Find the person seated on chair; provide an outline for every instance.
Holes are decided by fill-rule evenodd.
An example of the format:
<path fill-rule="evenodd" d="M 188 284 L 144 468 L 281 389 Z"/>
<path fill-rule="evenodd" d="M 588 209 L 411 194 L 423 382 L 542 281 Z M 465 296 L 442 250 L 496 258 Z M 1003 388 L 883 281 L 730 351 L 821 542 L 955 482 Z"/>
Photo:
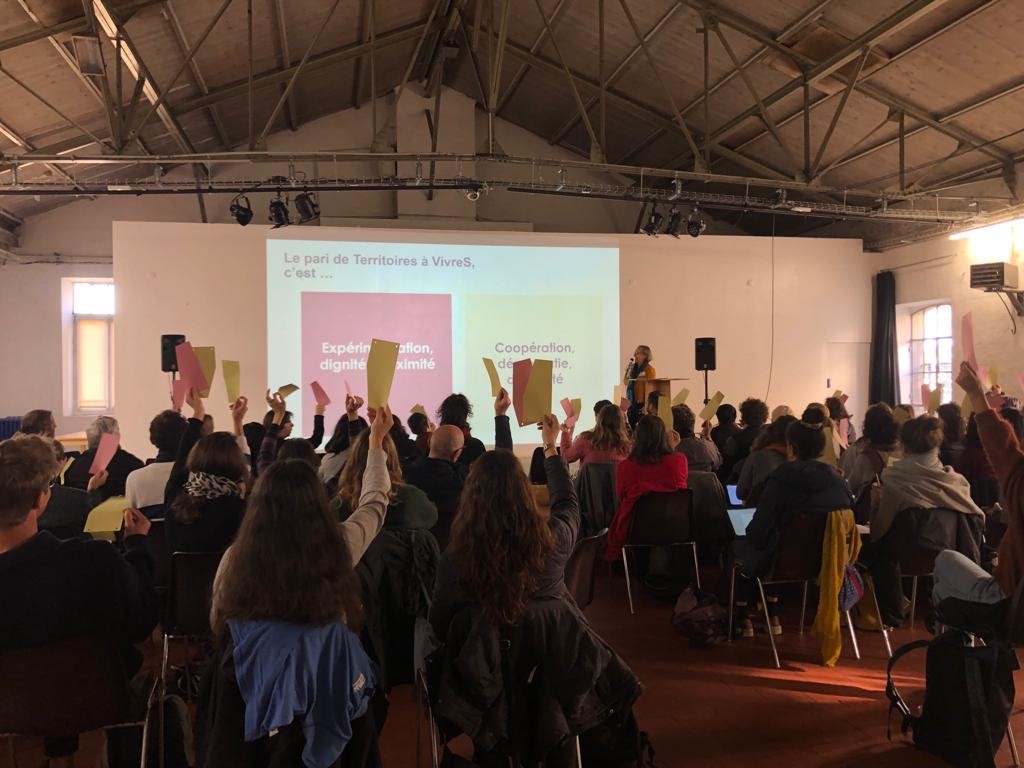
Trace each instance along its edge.
<path fill-rule="evenodd" d="M 629 457 L 618 465 L 616 471 L 616 489 L 618 497 L 618 508 L 609 527 L 608 544 L 605 556 L 610 562 L 620 558 L 622 547 L 627 538 L 634 508 L 638 499 L 646 493 L 659 492 L 669 492 L 687 488 L 688 465 L 686 455 L 674 451 L 681 438 L 675 431 L 668 432 L 662 420 L 656 416 L 647 415 L 641 418 L 635 429 L 633 446 Z"/>
<path fill-rule="evenodd" d="M 686 404 L 672 406 L 673 424 L 674 429 L 680 437 L 680 441 L 674 450 L 686 456 L 689 470 L 704 472 L 716 472 L 722 464 L 722 457 L 716 445 L 709 437 L 711 427 L 710 422 L 705 422 L 701 433 L 698 437 L 695 433 L 695 414 Z"/>
<path fill-rule="evenodd" d="M 933 603 L 937 606 L 949 598 L 980 604 L 995 604 L 1009 599 L 1024 579 L 1024 465 L 1024 452 L 1010 424 L 990 407 L 977 371 L 968 363 L 963 362 L 956 382 L 966 391 L 975 415 L 979 437 L 996 473 L 1007 513 L 1008 528 L 999 545 L 998 564 L 990 574 L 962 554 L 949 550 L 940 553 L 936 559 L 933 574 Z"/>
<path fill-rule="evenodd" d="M 50 500 L 38 519 L 38 526 L 40 530 L 48 531 L 61 540 L 82 535 L 91 507 L 89 492 L 65 486 L 56 482 L 51 488 Z M 65 461 L 63 447 L 59 441 L 43 438 L 52 449 L 59 468 L 63 466 Z M 93 477 L 97 482 L 102 481 L 104 472 Z"/>
<path fill-rule="evenodd" d="M 789 425 L 797 421 L 795 416 L 789 415 L 780 417 L 771 423 L 768 427 L 755 441 L 750 454 L 743 464 L 737 484 L 737 495 L 748 506 L 756 506 L 762 492 L 769 478 L 776 469 L 787 461 L 789 457 L 786 436 Z"/>
<path fill-rule="evenodd" d="M 394 416 L 394 424 L 389 434 L 391 438 L 402 469 L 403 471 L 407 469 L 422 456 L 415 440 L 410 437 L 401 420 L 398 416 Z"/>
<path fill-rule="evenodd" d="M 285 461 L 294 460 L 303 461 L 315 469 L 318 469 L 318 461 L 315 449 L 310 441 L 304 438 L 296 437 L 298 438 L 289 438 L 281 443 L 277 456 L 277 461 Z"/>
<path fill-rule="evenodd" d="M 453 393 L 444 399 L 438 409 L 437 416 L 441 426 L 449 425 L 460 429 L 464 436 L 464 447 L 458 458 L 459 463 L 468 466 L 487 451 L 484 445 L 479 439 L 472 437 L 471 429 L 468 420 L 473 414 L 472 406 L 466 395 L 459 393 Z"/>
<path fill-rule="evenodd" d="M 843 399 L 835 397 L 830 397 L 825 399 L 825 405 L 828 410 L 830 418 L 837 428 L 845 418 L 846 422 L 846 433 L 839 435 L 843 452 L 856 442 L 857 435 L 852 418 L 847 411 Z"/>
<path fill-rule="evenodd" d="M 23 436 L 0 442 L 0 651 L 35 647 L 54 641 L 94 634 L 104 635 L 115 645 L 125 663 L 126 671 L 131 676 L 141 668 L 142 656 L 134 646 L 149 637 L 159 618 L 159 601 L 153 587 L 153 564 L 144 540 L 151 523 L 137 510 L 124 510 L 124 555 L 108 542 L 78 538 L 61 541 L 48 532 L 38 530 L 38 520 L 50 500 L 52 484 L 60 468 L 52 445 L 38 436 Z M 77 751 L 77 736 L 67 733 L 68 738 L 48 739 L 45 746 L 48 757 L 64 757 Z"/>
<path fill-rule="evenodd" d="M 742 402 L 739 409 L 742 426 L 740 430 L 728 438 L 723 454 L 723 462 L 721 472 L 729 482 L 736 482 L 743 463 L 749 455 L 754 443 L 762 432 L 768 420 L 769 413 L 768 406 L 761 400 L 754 398 L 748 398 Z"/>
<path fill-rule="evenodd" d="M 370 426 L 366 419 L 359 415 L 359 411 L 365 403 L 361 397 L 348 394 L 345 401 L 346 413 L 336 423 L 331 437 L 325 446 L 325 453 L 320 462 L 318 473 L 331 495 L 336 491 L 338 476 L 348 456 L 351 445 L 357 435 Z"/>
<path fill-rule="evenodd" d="M 739 432 L 741 428 L 736 424 L 737 414 L 736 408 L 732 404 L 723 403 L 717 410 L 715 416 L 718 425 L 711 429 L 710 436 L 724 459 L 727 445 L 731 437 Z M 720 467 L 718 474 L 724 485 L 729 479 L 724 467 Z"/>
<path fill-rule="evenodd" d="M 149 440 L 158 450 L 155 458 L 147 462 L 145 466 L 130 473 L 126 481 L 126 497 L 128 506 L 142 510 L 148 507 L 162 506 L 166 487 L 179 445 L 187 427 L 187 420 L 177 411 L 167 409 L 156 415 L 149 424 Z"/>
<path fill-rule="evenodd" d="M 429 447 L 431 435 L 435 429 L 425 413 L 415 412 L 408 417 L 407 422 L 409 430 L 415 437 L 414 441 L 420 458 L 429 455 Z"/>
<path fill-rule="evenodd" d="M 444 639 L 453 616 L 462 608 L 471 605 L 481 607 L 488 617 L 500 623 L 514 624 L 529 600 L 548 598 L 558 599 L 567 595 L 564 579 L 565 567 L 574 549 L 580 525 L 579 505 L 566 465 L 556 449 L 560 426 L 556 417 L 548 414 L 540 423 L 551 512 L 546 518 L 541 515 L 522 465 L 511 450 L 486 451 L 471 467 L 452 528 L 450 542 L 439 563 L 430 620 L 439 638 Z M 495 405 L 498 419 L 508 419 L 503 415 L 511 402 L 503 389 Z M 501 447 L 511 449 L 511 439 L 506 427 L 506 433 L 501 435 Z"/>
<path fill-rule="evenodd" d="M 265 432 L 256 463 L 257 474 L 265 470 L 276 458 L 281 447 L 290 436 L 294 426 L 292 413 L 286 409 L 285 399 L 279 392 L 273 393 L 268 389 L 266 393 L 266 401 L 270 409 L 264 416 L 263 424 Z M 324 432 L 324 413 L 327 405 L 317 403 L 315 409 L 313 435 L 308 439 L 314 450 L 322 443 Z"/>
<path fill-rule="evenodd" d="M 998 484 L 995 471 L 982 445 L 976 420 L 976 416 L 972 414 L 968 421 L 964 443 L 964 448 L 957 460 L 955 466 L 956 471 L 965 477 L 970 485 L 972 498 L 979 507 L 990 507 L 999 501 Z"/>
<path fill-rule="evenodd" d="M 975 515 L 983 519 L 985 513 L 971 500 L 969 481 L 950 467 L 943 465 L 939 459 L 939 451 L 943 437 L 942 421 L 935 416 L 922 416 L 903 423 L 899 433 L 904 456 L 881 473 L 881 491 L 879 503 L 871 518 L 871 536 L 873 541 L 879 541 L 892 526 L 898 514 L 909 509 L 946 509 L 968 515 Z"/>
<path fill-rule="evenodd" d="M 430 530 L 438 523 L 438 509 L 424 491 L 413 485 L 404 482 L 400 461 L 391 432 L 383 438 L 382 447 L 386 457 L 386 467 L 390 480 L 389 503 L 386 514 L 385 527 L 399 528 L 413 530 Z M 331 508 L 340 522 L 348 519 L 362 495 L 362 479 L 365 474 L 370 451 L 370 433 L 365 431 L 355 438 L 349 457 L 339 478 L 337 495 L 331 500 Z"/>
<path fill-rule="evenodd" d="M 620 408 L 609 403 L 598 413 L 594 429 L 582 433 L 572 440 L 573 427 L 563 424 L 561 428 L 561 454 L 567 465 L 579 460 L 581 468 L 592 462 L 616 463 L 625 459 L 630 450 L 630 440 L 626 430 L 625 419 Z"/>
<path fill-rule="evenodd" d="M 56 422 L 54 417 L 52 411 L 41 409 L 35 409 L 27 412 L 22 418 L 18 434 L 27 435 L 37 435 L 53 439 L 56 434 Z"/>
<path fill-rule="evenodd" d="M 944 465 L 955 466 L 964 449 L 965 427 L 965 422 L 960 404 L 955 403 L 943 403 L 937 410 L 938 417 L 942 420 L 944 432 L 943 443 L 939 451 L 940 459 Z"/>
<path fill-rule="evenodd" d="M 790 423 L 786 430 L 787 451 L 788 461 L 779 466 L 769 477 L 759 498 L 753 518 L 746 528 L 746 535 L 734 542 L 733 549 L 736 559 L 742 566 L 742 572 L 749 576 L 763 576 L 768 572 L 782 532 L 793 515 L 797 512 L 827 515 L 833 511 L 851 508 L 852 498 L 846 482 L 834 468 L 819 460 L 825 448 L 824 415 L 816 409 L 809 409 L 804 415 L 804 419 Z"/>
<path fill-rule="evenodd" d="M 217 431 L 201 438 L 206 406 L 197 391 L 191 389 L 185 399 L 193 411 L 181 443 L 164 493 L 166 535 L 169 552 L 221 552 L 232 542 L 243 517 L 247 485 L 251 484 L 249 464 L 239 445 L 240 435 Z M 240 398 L 232 407 L 238 432 L 246 409 L 245 398 Z"/>
<path fill-rule="evenodd" d="M 352 734 L 351 722 L 367 713 L 377 685 L 376 673 L 358 637 L 363 624 L 362 591 L 353 567 L 383 526 L 390 487 L 383 446 L 393 415 L 385 408 L 380 409 L 368 435 L 361 438 L 368 454 L 358 506 L 346 522 L 340 525 L 315 470 L 303 461 L 275 461 L 256 481 L 237 537 L 224 556 L 216 576 L 211 621 L 215 642 L 222 652 L 230 648 L 233 673 L 244 709 L 244 729 L 225 727 L 243 718 L 218 717 L 215 707 L 230 707 L 223 695 L 206 698 L 199 719 L 211 724 L 201 740 L 201 765 L 237 764 L 225 756 L 245 749 L 243 744 L 267 737 L 299 720 L 305 737 L 302 765 L 333 765 L 349 745 Z"/>
<path fill-rule="evenodd" d="M 74 460 L 64 474 L 64 484 L 82 490 L 87 490 L 92 473 L 91 469 L 102 435 L 107 433 L 120 435 L 118 420 L 111 416 L 99 416 L 86 428 L 87 442 L 87 450 Z M 115 496 L 123 496 L 128 475 L 143 466 L 143 462 L 119 446 L 106 469 L 108 476 L 99 493 L 100 501 Z"/>
<path fill-rule="evenodd" d="M 866 486 L 881 476 L 888 465 L 891 458 L 899 458 L 901 454 L 899 442 L 899 429 L 890 407 L 884 403 L 878 403 L 869 407 L 865 414 L 863 424 L 863 437 L 844 454 L 844 458 L 855 451 L 855 457 L 852 463 L 847 463 L 848 469 L 846 476 L 851 489 L 856 495 Z"/>

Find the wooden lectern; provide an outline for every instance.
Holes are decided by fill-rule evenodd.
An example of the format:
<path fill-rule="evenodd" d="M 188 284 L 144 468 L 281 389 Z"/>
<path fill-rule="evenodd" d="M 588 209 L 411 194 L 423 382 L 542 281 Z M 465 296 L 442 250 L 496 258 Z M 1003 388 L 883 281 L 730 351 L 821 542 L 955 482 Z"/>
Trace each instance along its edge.
<path fill-rule="evenodd" d="M 648 396 L 651 391 L 658 391 L 659 397 L 672 397 L 672 382 L 685 381 L 690 380 L 686 378 L 645 378 L 641 377 L 633 380 L 635 383 L 634 391 L 637 402 L 645 403 Z"/>

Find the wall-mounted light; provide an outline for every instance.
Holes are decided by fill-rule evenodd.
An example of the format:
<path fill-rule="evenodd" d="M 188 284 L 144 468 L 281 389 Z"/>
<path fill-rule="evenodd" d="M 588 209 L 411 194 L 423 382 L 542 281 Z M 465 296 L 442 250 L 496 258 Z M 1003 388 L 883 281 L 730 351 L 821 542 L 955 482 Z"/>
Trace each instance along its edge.
<path fill-rule="evenodd" d="M 964 239 L 978 235 L 989 234 L 1008 230 L 1019 224 L 1024 223 L 1024 217 L 1007 221 L 952 233 L 949 237 L 950 241 L 955 241 Z"/>

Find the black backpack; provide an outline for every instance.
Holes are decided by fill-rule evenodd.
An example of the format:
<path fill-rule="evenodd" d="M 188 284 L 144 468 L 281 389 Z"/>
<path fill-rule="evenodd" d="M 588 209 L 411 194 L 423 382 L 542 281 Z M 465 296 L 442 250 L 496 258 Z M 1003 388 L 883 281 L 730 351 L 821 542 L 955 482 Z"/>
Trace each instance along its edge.
<path fill-rule="evenodd" d="M 959 630 L 950 629 L 930 641 L 916 641 L 898 649 L 888 663 L 886 694 L 890 701 L 890 722 L 893 708 L 902 714 L 901 732 L 905 734 L 911 729 L 916 746 L 944 758 L 950 764 L 964 768 L 994 768 L 994 757 L 1005 735 L 1015 693 L 1013 673 L 1018 667 L 1015 651 L 1001 643 L 971 648 L 970 636 Z M 893 679 L 893 667 L 908 652 L 926 647 L 926 690 L 921 714 L 915 717 L 900 694 Z"/>

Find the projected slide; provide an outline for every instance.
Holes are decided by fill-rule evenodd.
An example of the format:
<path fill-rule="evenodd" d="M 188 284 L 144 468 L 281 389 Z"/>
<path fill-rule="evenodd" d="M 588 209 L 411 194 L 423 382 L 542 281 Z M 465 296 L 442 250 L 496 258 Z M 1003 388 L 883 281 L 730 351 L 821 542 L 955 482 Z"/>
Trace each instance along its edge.
<path fill-rule="evenodd" d="M 512 363 L 523 358 L 552 359 L 555 408 L 562 397 L 581 397 L 588 408 L 598 399 L 608 398 L 619 376 L 619 269 L 617 248 L 389 243 L 269 239 L 267 245 L 268 371 L 272 387 L 294 382 L 303 388 L 288 400 L 304 435 L 310 434 L 315 402 L 308 383 L 318 380 L 333 401 L 327 417 L 327 431 L 342 414 L 346 390 L 366 395 L 366 361 L 372 337 L 401 343 L 390 404 L 404 422 L 414 404 L 422 405 L 432 417 L 443 398 L 452 392 L 464 392 L 473 404 L 472 433 L 488 444 L 493 443 L 493 400 L 482 358 L 492 357 L 507 388 L 512 391 Z M 540 442 L 535 427 L 519 429 L 512 420 L 516 442 Z"/>

